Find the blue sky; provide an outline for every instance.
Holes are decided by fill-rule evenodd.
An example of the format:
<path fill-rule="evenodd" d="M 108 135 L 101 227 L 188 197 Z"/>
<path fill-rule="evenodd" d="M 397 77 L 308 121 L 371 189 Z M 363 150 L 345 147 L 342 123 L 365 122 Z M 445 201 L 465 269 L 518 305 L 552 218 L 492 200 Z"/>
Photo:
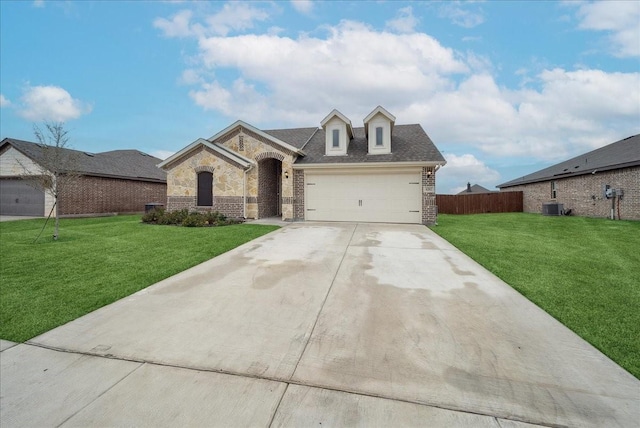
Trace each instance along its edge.
<path fill-rule="evenodd" d="M 640 132 L 640 2 L 509 2 L 505 1 L 449 2 L 279 2 L 101 1 L 52 2 L 0 1 L 0 136 L 34 140 L 32 126 L 45 120 L 66 122 L 73 148 L 95 152 L 132 147 L 164 158 L 200 137 L 208 138 L 239 118 L 263 129 L 316 126 L 335 107 L 358 125 L 379 104 L 397 116 L 397 123 L 420 123 L 449 162 L 438 174 L 438 193 L 457 193 L 469 181 L 489 188 L 549 165 Z"/>

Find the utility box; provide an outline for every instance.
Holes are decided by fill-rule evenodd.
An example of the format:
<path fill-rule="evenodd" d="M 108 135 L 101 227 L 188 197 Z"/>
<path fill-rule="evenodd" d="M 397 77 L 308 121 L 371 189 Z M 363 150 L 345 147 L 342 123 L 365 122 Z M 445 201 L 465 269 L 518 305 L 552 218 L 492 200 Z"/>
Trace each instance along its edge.
<path fill-rule="evenodd" d="M 542 207 L 542 214 L 548 216 L 557 216 L 562 215 L 563 211 L 564 211 L 563 206 L 563 204 L 553 202 L 555 203 L 544 203 Z"/>

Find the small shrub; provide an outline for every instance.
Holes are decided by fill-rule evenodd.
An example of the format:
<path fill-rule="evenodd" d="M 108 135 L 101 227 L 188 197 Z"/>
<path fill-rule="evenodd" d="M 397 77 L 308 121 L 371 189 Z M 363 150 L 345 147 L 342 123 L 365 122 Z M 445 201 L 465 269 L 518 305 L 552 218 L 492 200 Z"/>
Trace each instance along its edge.
<path fill-rule="evenodd" d="M 167 212 L 163 209 L 159 208 L 146 213 L 142 217 L 142 221 L 146 223 L 162 225 L 177 225 L 185 227 L 203 227 L 222 226 L 242 223 L 243 219 L 229 219 L 224 215 L 217 211 L 201 213 L 195 211 L 190 212 L 186 209 L 171 212 Z"/>
<path fill-rule="evenodd" d="M 148 212 L 145 213 L 142 217 L 142 222 L 146 223 L 150 223 L 157 224 L 159 219 L 164 216 L 165 216 L 165 210 L 162 208 L 156 208 L 158 209 L 153 209 Z"/>

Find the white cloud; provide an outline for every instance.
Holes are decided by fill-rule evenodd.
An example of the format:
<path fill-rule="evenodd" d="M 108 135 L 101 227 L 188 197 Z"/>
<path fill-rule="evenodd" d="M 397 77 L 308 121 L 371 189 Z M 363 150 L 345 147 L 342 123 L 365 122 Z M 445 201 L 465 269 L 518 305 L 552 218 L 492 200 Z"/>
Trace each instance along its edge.
<path fill-rule="evenodd" d="M 579 3 L 577 13 L 580 20 L 579 28 L 587 30 L 602 31 L 608 32 L 609 45 L 612 49 L 612 54 L 619 57 L 635 57 L 640 56 L 640 2 L 634 1 L 607 1 L 605 2 L 595 2 Z"/>
<path fill-rule="evenodd" d="M 400 33 L 410 33 L 414 32 L 415 28 L 419 21 L 413 14 L 412 6 L 408 6 L 398 10 L 397 14 L 395 18 L 386 22 L 386 27 L 388 30 Z"/>
<path fill-rule="evenodd" d="M 299 12 L 305 14 L 310 14 L 313 8 L 313 2 L 310 0 L 291 0 L 291 3 L 294 8 L 295 9 Z"/>
<path fill-rule="evenodd" d="M 242 31 L 250 29 L 254 27 L 255 22 L 268 20 L 269 16 L 265 10 L 254 7 L 250 4 L 239 2 L 231 2 L 225 4 L 218 12 L 205 16 L 204 20 L 205 24 L 197 22 L 193 22 L 193 11 L 184 9 L 178 12 L 169 19 L 163 18 L 156 18 L 153 23 L 154 27 L 160 29 L 166 37 L 204 37 L 210 35 L 226 36 L 233 31 Z"/>
<path fill-rule="evenodd" d="M 11 105 L 11 104 L 10 100 L 4 97 L 4 95 L 0 94 L 0 108 L 7 107 Z"/>
<path fill-rule="evenodd" d="M 45 3 L 44 0 L 34 0 L 33 2 L 33 6 L 37 8 L 41 8 L 45 7 Z"/>
<path fill-rule="evenodd" d="M 451 2 L 446 2 L 439 8 L 439 17 L 450 19 L 453 24 L 466 28 L 472 28 L 484 23 L 484 14 L 480 11 L 470 10 L 468 2 L 464 4 L 458 1 L 453 1 Z"/>
<path fill-rule="evenodd" d="M 202 37 L 198 38 L 199 62 L 188 66 L 198 72 L 185 71 L 183 81 L 194 85 L 188 93 L 196 104 L 207 110 L 222 113 L 231 120 L 242 119 L 259 126 L 315 126 L 332 108 L 337 108 L 351 118 L 355 126 L 362 126 L 361 119 L 377 105 L 382 105 L 398 117 L 398 123 L 420 123 L 439 147 L 472 147 L 476 153 L 496 157 L 516 157 L 550 161 L 557 161 L 639 132 L 640 104 L 640 73 L 616 73 L 590 69 L 569 70 L 540 66 L 538 74 L 530 74 L 524 67 L 516 72 L 523 80 L 521 87 L 509 88 L 496 83 L 494 67 L 488 59 L 471 51 L 461 53 L 448 48 L 425 33 L 398 34 L 375 30 L 363 23 L 343 21 L 336 25 L 323 27 L 325 34 L 290 37 L 273 33 Z"/>
<path fill-rule="evenodd" d="M 178 12 L 169 19 L 161 18 L 156 18 L 153 23 L 154 27 L 161 29 L 166 37 L 186 37 L 194 35 L 194 30 L 190 27 L 190 22 L 192 15 L 192 11 L 188 10 L 183 10 Z"/>
<path fill-rule="evenodd" d="M 206 19 L 209 29 L 215 34 L 224 36 L 233 30 L 239 31 L 253 28 L 255 21 L 265 21 L 269 16 L 264 10 L 256 8 L 247 3 L 235 2 L 230 3 L 226 3 L 218 13 L 208 16 Z"/>
<path fill-rule="evenodd" d="M 198 70 L 190 69 L 185 69 L 178 80 L 179 84 L 189 85 L 193 85 L 205 82 Z"/>
<path fill-rule="evenodd" d="M 457 58 L 453 51 L 444 47 L 427 34 L 394 34 L 377 32 L 362 24 L 343 20 L 337 27 L 328 27 L 328 38 L 301 36 L 296 39 L 269 34 L 202 38 L 199 42 L 203 66 L 211 70 L 235 68 L 244 81 L 244 85 L 234 84 L 227 88 L 222 80 L 210 82 L 191 94 L 198 104 L 234 116 L 252 117 L 247 112 L 255 110 L 253 105 L 247 103 L 248 91 L 239 94 L 238 90 L 248 84 L 256 84 L 251 98 L 267 105 L 270 120 L 290 121 L 294 123 L 313 118 L 313 124 L 334 107 L 349 105 L 358 112 L 366 114 L 372 107 L 384 102 L 389 108 L 406 103 L 418 93 L 424 98 L 434 94 L 436 90 L 449 85 L 447 75 L 468 72 L 467 66 Z M 212 91 L 222 99 L 209 100 Z M 365 49 L 373 45 L 377 49 Z"/>
<path fill-rule="evenodd" d="M 501 178 L 499 173 L 489 167 L 483 162 L 471 154 L 456 155 L 452 154 L 445 155 L 447 163 L 443 168 L 438 171 L 437 176 L 439 183 L 439 187 L 445 187 L 440 193 L 450 193 L 455 194 L 466 188 L 466 183 L 479 184 L 490 190 L 495 190 L 494 188 Z"/>
<path fill-rule="evenodd" d="M 160 150 L 155 150 L 150 153 L 153 156 L 162 160 L 164 160 L 176 153 L 174 151 Z"/>
<path fill-rule="evenodd" d="M 25 119 L 33 121 L 51 121 L 62 122 L 80 117 L 81 115 L 89 113 L 92 109 L 91 106 L 79 100 L 72 98 L 70 94 L 63 88 L 56 86 L 28 86 L 21 97 L 22 107 L 18 113 Z"/>

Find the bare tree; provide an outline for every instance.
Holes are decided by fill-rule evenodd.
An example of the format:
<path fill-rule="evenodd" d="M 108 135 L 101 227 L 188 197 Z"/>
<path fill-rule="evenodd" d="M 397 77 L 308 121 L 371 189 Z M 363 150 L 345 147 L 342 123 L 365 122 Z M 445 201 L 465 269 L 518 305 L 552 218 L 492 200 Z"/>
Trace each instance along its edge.
<path fill-rule="evenodd" d="M 80 176 L 78 172 L 79 160 L 78 152 L 69 149 L 69 141 L 68 132 L 64 127 L 64 123 L 58 122 L 44 122 L 44 129 L 34 124 L 34 132 L 39 148 L 35 161 L 35 171 L 29 170 L 22 164 L 25 173 L 22 178 L 28 180 L 33 186 L 42 190 L 53 197 L 53 206 L 47 218 L 47 222 L 55 209 L 55 228 L 53 239 L 57 241 L 59 234 L 60 196 L 66 192 L 79 180 Z"/>

